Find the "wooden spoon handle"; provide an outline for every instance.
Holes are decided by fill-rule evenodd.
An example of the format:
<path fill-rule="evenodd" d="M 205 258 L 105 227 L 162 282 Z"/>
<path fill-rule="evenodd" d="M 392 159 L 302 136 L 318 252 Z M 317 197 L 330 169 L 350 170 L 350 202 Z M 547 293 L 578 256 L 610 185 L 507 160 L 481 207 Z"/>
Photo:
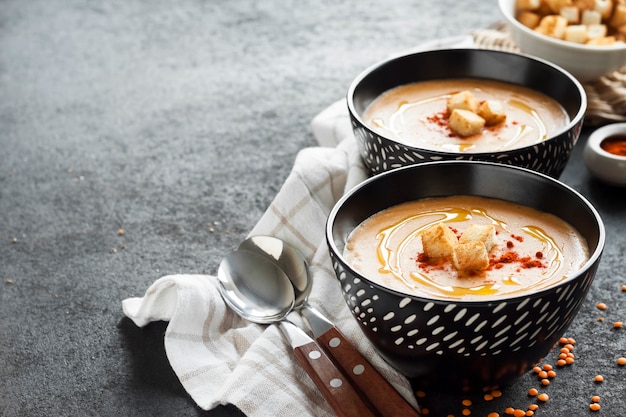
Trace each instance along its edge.
<path fill-rule="evenodd" d="M 294 349 L 295 355 L 303 367 L 314 382 L 338 417 L 380 417 L 371 411 L 370 406 L 359 394 L 318 344 L 305 333 L 290 322 L 282 321 L 280 325 L 281 330 L 290 341 Z"/>
<path fill-rule="evenodd" d="M 333 326 L 325 332 L 317 337 L 317 341 L 324 348 L 335 363 L 343 372 L 353 385 L 358 388 L 371 403 L 380 415 L 384 417 L 415 417 L 422 416 L 399 393 L 353 345 L 347 339 L 337 328 Z"/>

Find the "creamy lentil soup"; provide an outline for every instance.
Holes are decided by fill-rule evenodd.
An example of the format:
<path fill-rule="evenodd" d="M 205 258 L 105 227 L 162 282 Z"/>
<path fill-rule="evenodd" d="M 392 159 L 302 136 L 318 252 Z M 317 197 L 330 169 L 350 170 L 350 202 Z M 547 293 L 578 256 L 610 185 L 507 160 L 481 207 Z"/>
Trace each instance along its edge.
<path fill-rule="evenodd" d="M 570 274 L 580 269 L 588 258 L 587 243 L 577 230 L 556 216 L 524 206 L 502 200 L 471 196 L 453 196 L 440 198 L 431 198 L 404 203 L 379 212 L 363 222 L 349 235 L 343 255 L 349 264 L 362 274 L 378 284 L 404 293 L 446 299 L 481 300 L 516 295 L 549 287 L 563 280 Z M 421 233 L 439 222 L 450 227 L 458 236 L 471 225 L 493 225 L 495 229 L 495 244 L 489 253 L 489 265 L 485 270 L 468 273 L 456 270 L 448 259 L 426 260 L 422 258 L 423 250 Z"/>
<path fill-rule="evenodd" d="M 500 151 L 524 147 L 543 141 L 560 131 L 569 121 L 569 117 L 561 105 L 546 95 L 522 86 L 490 80 L 468 79 L 455 79 L 418 82 L 397 87 L 382 94 L 369 105 L 363 116 L 366 124 L 379 133 L 410 146 L 447 152 L 463 152 L 472 153 Z M 478 134 L 464 137 L 456 134 L 451 130 L 448 124 L 446 102 L 450 96 L 461 91 L 470 91 L 479 101 L 494 100 L 502 103 L 506 117 L 505 122 L 492 126 L 487 126 Z"/>

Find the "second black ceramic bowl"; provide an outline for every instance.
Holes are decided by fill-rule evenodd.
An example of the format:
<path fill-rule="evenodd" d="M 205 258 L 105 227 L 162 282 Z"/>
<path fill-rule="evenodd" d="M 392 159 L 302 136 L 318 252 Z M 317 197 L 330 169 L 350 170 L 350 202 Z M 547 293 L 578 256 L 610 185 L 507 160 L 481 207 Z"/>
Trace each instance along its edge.
<path fill-rule="evenodd" d="M 587 105 L 587 97 L 581 84 L 570 74 L 561 68 L 544 60 L 524 55 L 500 51 L 479 49 L 448 49 L 414 53 L 389 59 L 372 66 L 358 75 L 350 85 L 347 95 L 347 103 L 353 129 L 364 164 L 372 175 L 392 169 L 418 163 L 443 160 L 470 160 L 487 161 L 524 167 L 558 178 L 564 169 L 580 134 Z M 424 80 L 471 78 L 493 80 L 520 85 L 545 94 L 562 105 L 569 117 L 570 122 L 553 136 L 534 145 L 505 151 L 474 153 L 459 153 L 430 150 L 407 145 L 377 132 L 365 123 L 363 114 L 372 101 L 388 90 L 403 85 Z"/>
<path fill-rule="evenodd" d="M 457 391 L 473 391 L 504 384 L 527 371 L 553 348 L 573 320 L 585 298 L 596 272 L 605 243 L 605 232 L 602 220 L 592 205 L 576 191 L 551 177 L 526 169 L 494 163 L 467 161 L 444 161 L 403 167 L 374 176 L 349 191 L 335 206 L 328 217 L 326 236 L 333 267 L 340 283 L 345 302 L 364 333 L 384 359 L 406 376 L 416 379 L 423 386 L 429 385 Z M 587 242 L 589 250 L 589 260 L 576 272 L 551 287 L 514 296 L 477 300 L 458 300 L 412 295 L 392 290 L 373 281 L 356 270 L 346 260 L 343 253 L 348 236 L 356 227 L 371 215 L 398 204 L 430 197 L 442 197 L 456 195 L 473 195 L 505 200 L 554 214 L 576 228 Z"/>

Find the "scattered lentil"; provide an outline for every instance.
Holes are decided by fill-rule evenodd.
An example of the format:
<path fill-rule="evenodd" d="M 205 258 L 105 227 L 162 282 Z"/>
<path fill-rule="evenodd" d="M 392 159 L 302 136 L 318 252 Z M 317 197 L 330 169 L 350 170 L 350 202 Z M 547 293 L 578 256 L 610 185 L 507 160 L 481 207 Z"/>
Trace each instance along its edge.
<path fill-rule="evenodd" d="M 600 302 L 598 303 L 597 303 L 596 307 L 601 310 L 605 310 L 607 309 L 607 305 L 605 303 L 601 302 Z"/>
<path fill-rule="evenodd" d="M 594 381 L 599 383 L 604 381 L 604 377 L 601 375 L 597 375 L 594 377 Z"/>
<path fill-rule="evenodd" d="M 601 408 L 600 404 L 596 403 L 593 403 L 589 405 L 590 410 L 595 411 L 599 411 Z"/>
<path fill-rule="evenodd" d="M 118 235 L 121 236 L 123 236 L 125 234 L 125 230 L 121 228 L 118 231 Z"/>
<path fill-rule="evenodd" d="M 495 412 L 492 412 L 488 414 L 488 417 L 498 417 L 500 416 L 499 413 Z"/>
<path fill-rule="evenodd" d="M 530 410 L 536 411 L 539 407 L 537 404 L 530 404 L 529 407 Z"/>
<path fill-rule="evenodd" d="M 538 399 L 539 400 L 543 402 L 547 402 L 549 399 L 549 398 L 548 394 L 544 393 L 540 393 L 542 394 L 539 394 Z"/>
<path fill-rule="evenodd" d="M 600 402 L 601 397 L 597 395 L 593 395 L 595 396 L 592 396 L 591 401 L 592 399 L 592 402 L 596 403 Z"/>
<path fill-rule="evenodd" d="M 465 416 L 470 416 L 471 414 L 471 410 L 466 408 L 462 410 L 462 415 Z"/>
<path fill-rule="evenodd" d="M 491 393 L 491 394 L 494 398 L 498 398 L 502 396 L 502 391 L 498 390 L 493 390 Z"/>
<path fill-rule="evenodd" d="M 505 414 L 512 415 L 514 413 L 514 409 L 511 407 L 507 407 L 505 410 Z"/>
<path fill-rule="evenodd" d="M 529 388 L 528 395 L 534 397 L 538 395 L 538 390 L 535 388 L 531 388 L 530 390 Z"/>
<path fill-rule="evenodd" d="M 623 291 L 626 291 L 626 284 L 623 284 L 621 287 L 622 292 Z"/>
<path fill-rule="evenodd" d="M 514 414 L 513 412 L 514 417 L 524 417 L 526 413 L 525 412 L 524 410 L 520 409 L 515 409 Z"/>
<path fill-rule="evenodd" d="M 472 405 L 472 401 L 468 399 L 464 399 L 463 401 L 462 399 L 462 404 L 467 407 Z"/>
<path fill-rule="evenodd" d="M 619 329 L 617 328 L 622 328 L 623 326 L 623 322 L 619 321 L 618 321 L 614 323 L 614 328 Z"/>
<path fill-rule="evenodd" d="M 618 358 L 616 362 L 617 362 L 617 364 L 621 366 L 625 366 L 626 364 L 626 357 L 621 357 L 619 358 Z"/>

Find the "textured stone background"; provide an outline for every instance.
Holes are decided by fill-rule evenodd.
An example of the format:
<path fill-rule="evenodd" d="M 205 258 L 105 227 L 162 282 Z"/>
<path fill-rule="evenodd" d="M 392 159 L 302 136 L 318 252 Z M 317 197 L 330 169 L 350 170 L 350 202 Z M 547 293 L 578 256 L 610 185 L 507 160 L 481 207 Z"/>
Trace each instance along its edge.
<path fill-rule="evenodd" d="M 214 273 L 223 254 L 237 246 L 264 211 L 286 177 L 299 150 L 316 144 L 308 126 L 313 117 L 331 103 L 343 97 L 352 78 L 367 66 L 391 54 L 429 40 L 468 33 L 500 19 L 495 0 L 383 1 L 195 0 L 170 1 L 0 0 L 0 416 L 149 416 L 238 415 L 231 407 L 203 413 L 187 396 L 169 366 L 163 350 L 164 322 L 140 330 L 122 316 L 120 301 L 126 297 L 141 295 L 157 277 L 175 272 Z M 610 320 L 626 319 L 619 284 L 626 282 L 623 272 L 625 198 L 623 191 L 606 188 L 588 179 L 578 153 L 564 177 L 599 203 L 610 225 L 607 253 L 599 277 L 571 333 L 580 341 L 580 362 L 551 388 L 554 399 L 541 409 L 541 416 L 585 415 L 591 394 L 603 394 L 604 415 L 624 415 L 623 395 L 626 372 L 611 365 L 615 355 L 626 356 L 624 332 L 610 330 Z M 497 403 L 527 405 L 526 389 L 537 382 L 527 375 Z M 460 413 L 460 398 L 440 402 L 433 396 L 424 400 L 434 413 Z M 597 369 L 607 374 L 607 383 L 597 388 L 589 381 Z M 481 415 L 495 407 L 475 401 L 474 415 Z M 599 313 L 594 307 L 596 301 L 607 301 L 609 312 Z M 608 317 L 604 325 L 594 319 L 601 314 Z"/>

